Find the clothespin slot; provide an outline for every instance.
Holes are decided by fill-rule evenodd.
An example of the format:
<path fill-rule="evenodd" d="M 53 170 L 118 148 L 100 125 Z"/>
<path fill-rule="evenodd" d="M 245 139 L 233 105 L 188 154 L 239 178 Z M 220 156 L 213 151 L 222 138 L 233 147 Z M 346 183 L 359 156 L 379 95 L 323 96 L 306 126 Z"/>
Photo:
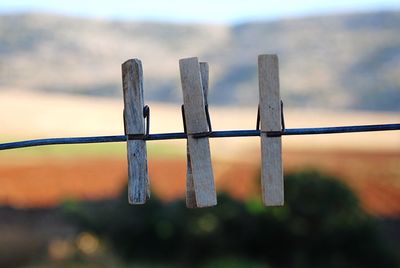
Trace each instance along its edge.
<path fill-rule="evenodd" d="M 208 65 L 205 63 L 199 63 L 197 58 L 187 58 L 179 61 L 184 104 L 182 111 L 185 133 L 187 133 L 188 166 L 187 181 L 187 207 L 207 207 L 216 205 L 217 203 L 215 187 L 212 167 L 209 141 L 208 136 L 212 130 L 209 115 L 207 120 L 207 112 L 208 108 L 206 100 L 208 87 Z"/>
<path fill-rule="evenodd" d="M 282 103 L 280 98 L 279 83 L 279 74 L 278 57 L 275 55 L 259 55 L 258 60 L 259 88 L 260 97 L 259 114 L 259 119 L 257 123 L 257 128 L 260 128 L 261 146 L 261 160 L 262 164 L 261 171 L 261 179 L 262 197 L 263 201 L 266 206 L 280 206 L 284 204 L 284 186 L 282 160 L 282 143 L 281 138 L 284 128 L 284 124 L 282 108 Z"/>
<path fill-rule="evenodd" d="M 122 63 L 122 77 L 123 85 L 124 107 L 124 121 L 125 133 L 127 137 L 128 174 L 128 199 L 130 204 L 144 204 L 150 197 L 149 181 L 148 176 L 147 153 L 145 137 L 149 134 L 150 122 L 150 111 L 149 107 L 144 105 L 143 86 L 143 73 L 141 60 L 136 59 L 132 59 Z M 146 127 L 145 124 L 145 117 L 146 119 Z"/>

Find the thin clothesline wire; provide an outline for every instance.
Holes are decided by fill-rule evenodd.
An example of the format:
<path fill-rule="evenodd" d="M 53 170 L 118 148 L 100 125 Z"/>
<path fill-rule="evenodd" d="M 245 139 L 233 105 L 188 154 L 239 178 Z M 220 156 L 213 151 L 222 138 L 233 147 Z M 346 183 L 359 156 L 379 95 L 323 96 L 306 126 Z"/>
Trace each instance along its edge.
<path fill-rule="evenodd" d="M 114 135 L 112 136 L 102 136 L 80 137 L 52 138 L 38 139 L 4 143 L 0 143 L 0 150 L 5 150 L 28 147 L 50 145 L 73 144 L 99 143 L 114 142 L 126 142 L 129 136 L 125 135 Z M 330 134 L 364 132 L 387 131 L 400 130 L 400 124 L 380 124 L 378 125 L 363 125 L 347 126 L 329 127 L 307 128 L 300 128 L 284 129 L 279 135 L 305 135 Z M 243 137 L 249 137 L 260 136 L 260 130 L 230 130 L 228 131 L 213 131 L 208 134 L 207 137 L 212 138 Z M 133 139 L 150 141 L 155 140 L 185 139 L 187 138 L 187 134 L 183 132 L 177 132 L 173 133 L 164 133 L 150 134 L 140 137 L 133 138 Z"/>

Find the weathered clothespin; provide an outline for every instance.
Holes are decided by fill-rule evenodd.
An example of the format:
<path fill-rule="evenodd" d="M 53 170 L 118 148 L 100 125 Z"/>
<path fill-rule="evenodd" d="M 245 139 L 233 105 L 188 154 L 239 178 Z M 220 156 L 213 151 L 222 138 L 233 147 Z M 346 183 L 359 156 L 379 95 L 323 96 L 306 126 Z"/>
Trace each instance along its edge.
<path fill-rule="evenodd" d="M 184 122 L 186 126 L 188 154 L 188 164 L 191 168 L 188 171 L 188 177 L 187 186 L 192 187 L 191 183 L 193 182 L 194 194 L 195 202 L 193 202 L 193 190 L 188 189 L 188 207 L 207 207 L 216 205 L 217 203 L 215 187 L 212 167 L 209 140 L 207 135 L 210 131 L 209 124 L 206 114 L 205 102 L 202 79 L 206 80 L 206 75 L 202 75 L 200 69 L 205 73 L 208 66 L 206 65 L 201 66 L 196 58 L 187 58 L 179 61 L 184 103 Z"/>
<path fill-rule="evenodd" d="M 259 108 L 261 128 L 261 149 L 262 155 L 261 160 L 262 164 L 261 173 L 261 179 L 262 197 L 263 201 L 266 206 L 280 206 L 284 204 L 284 186 L 282 160 L 282 145 L 281 140 L 282 124 L 281 103 L 279 87 L 279 76 L 278 57 L 275 55 L 259 55 L 258 60 L 259 88 L 260 98 Z"/>
<path fill-rule="evenodd" d="M 186 189 L 186 206 L 189 208 L 197 208 L 195 190 L 194 185 L 192 169 L 191 164 L 191 160 L 189 150 L 189 145 L 187 141 L 187 166 Z M 204 62 L 200 62 L 200 70 L 202 85 L 204 99 L 204 103 L 206 108 L 206 113 L 208 110 L 208 98 L 209 76 L 209 68 L 208 63 Z M 184 113 L 184 109 L 182 112 Z"/>
<path fill-rule="evenodd" d="M 124 107 L 124 119 L 125 133 L 127 137 L 128 173 L 128 199 L 130 204 L 144 204 L 150 196 L 148 173 L 147 159 L 146 142 L 144 138 L 146 134 L 145 127 L 145 119 L 146 110 L 144 105 L 143 88 L 143 73 L 141 60 L 135 59 L 130 59 L 122 64 L 122 77 L 123 85 Z"/>

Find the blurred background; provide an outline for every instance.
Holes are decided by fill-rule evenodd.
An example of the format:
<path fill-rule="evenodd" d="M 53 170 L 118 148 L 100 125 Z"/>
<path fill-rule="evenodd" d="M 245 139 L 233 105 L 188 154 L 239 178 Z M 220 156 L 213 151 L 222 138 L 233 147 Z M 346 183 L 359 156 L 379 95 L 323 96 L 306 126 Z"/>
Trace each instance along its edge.
<path fill-rule="evenodd" d="M 269 1 L 153 1 L 64 1 L 2 0 L 0 4 L 0 142 L 35 138 L 123 134 L 121 63 L 130 58 L 140 58 L 143 64 L 145 101 L 151 108 L 151 133 L 183 131 L 180 109 L 182 101 L 178 62 L 180 58 L 196 56 L 210 64 L 210 85 L 209 100 L 212 123 L 215 130 L 255 128 L 258 100 L 257 55 L 269 53 L 279 54 L 281 93 L 285 106 L 285 119 L 287 128 L 371 124 L 399 123 L 400 116 L 400 2 L 392 0 L 343 1 L 291 0 Z M 186 141 L 148 141 L 149 170 L 152 192 L 151 202 L 143 206 L 128 206 L 126 193 L 127 175 L 126 147 L 124 143 L 36 147 L 0 152 L 0 267 L 268 267 L 272 268 L 367 267 L 400 267 L 400 132 L 387 132 L 283 137 L 286 203 L 284 207 L 266 208 L 260 204 L 260 147 L 258 138 L 212 139 L 211 146 L 219 205 L 214 208 L 191 210 L 185 208 Z"/>

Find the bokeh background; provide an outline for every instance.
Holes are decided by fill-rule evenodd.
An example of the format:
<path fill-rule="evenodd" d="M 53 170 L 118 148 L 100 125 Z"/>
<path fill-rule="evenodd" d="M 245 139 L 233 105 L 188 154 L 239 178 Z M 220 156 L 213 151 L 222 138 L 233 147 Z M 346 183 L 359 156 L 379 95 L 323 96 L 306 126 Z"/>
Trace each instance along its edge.
<path fill-rule="evenodd" d="M 151 108 L 151 133 L 183 131 L 180 107 L 182 101 L 178 62 L 180 58 L 196 56 L 210 64 L 210 87 L 209 98 L 211 119 L 215 130 L 255 128 L 258 99 L 257 56 L 264 53 L 279 54 L 281 93 L 285 106 L 285 119 L 287 128 L 363 124 L 398 123 L 400 119 L 400 2 L 391 0 L 345 1 L 286 0 L 274 1 L 147 1 L 5 1 L 0 2 L 0 142 L 36 138 L 77 136 L 118 135 L 123 133 L 122 108 L 121 63 L 130 58 L 139 58 L 143 61 L 145 101 Z M 186 147 L 184 141 L 148 141 L 149 170 L 152 192 L 152 200 L 144 206 L 128 206 L 126 193 L 127 173 L 126 149 L 123 143 L 37 147 L 0 152 L 0 267 L 268 267 L 273 268 L 300 267 L 400 267 L 400 132 L 387 132 L 288 137 L 283 138 L 286 202 L 284 207 L 264 208 L 260 200 L 260 147 L 258 138 L 212 139 L 211 146 L 219 205 L 214 208 L 191 210 L 185 208 Z"/>

